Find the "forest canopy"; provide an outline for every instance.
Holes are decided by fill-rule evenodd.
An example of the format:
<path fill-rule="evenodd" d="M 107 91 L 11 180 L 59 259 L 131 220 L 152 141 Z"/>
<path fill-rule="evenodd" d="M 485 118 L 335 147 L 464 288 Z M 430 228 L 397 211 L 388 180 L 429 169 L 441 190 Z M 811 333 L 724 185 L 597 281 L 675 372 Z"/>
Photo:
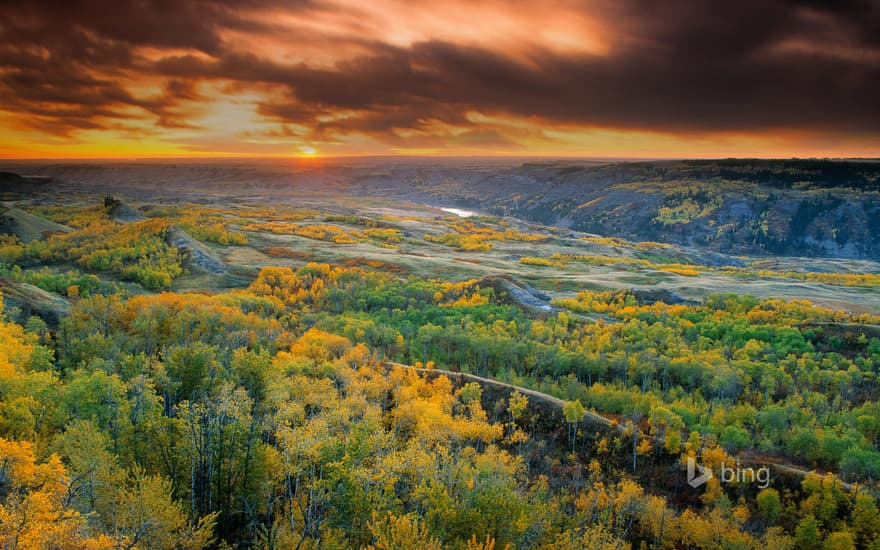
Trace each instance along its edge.
<path fill-rule="evenodd" d="M 565 233 L 492 216 L 419 218 L 399 212 L 365 215 L 307 208 L 185 203 L 143 205 L 136 210 L 111 197 L 96 206 L 28 205 L 27 212 L 58 225 L 36 238 L 4 235 L 0 249 L 0 546 L 14 548 L 482 548 L 880 548 L 880 386 L 880 317 L 870 307 L 876 274 L 798 270 L 754 260 L 731 266 L 669 244 Z M 862 310 L 769 295 L 723 292 L 740 281 L 801 286 L 865 299 Z M 714 478 L 695 488 L 687 484 L 689 462 L 718 470 L 723 466 L 773 467 L 766 486 Z M 573 278 L 580 272 L 611 281 L 677 282 L 676 290 L 723 281 L 696 301 L 660 285 L 653 289 L 603 287 Z M 689 204 L 665 213 L 670 224 L 692 212 Z M 447 270 L 419 270 L 419 261 Z"/>

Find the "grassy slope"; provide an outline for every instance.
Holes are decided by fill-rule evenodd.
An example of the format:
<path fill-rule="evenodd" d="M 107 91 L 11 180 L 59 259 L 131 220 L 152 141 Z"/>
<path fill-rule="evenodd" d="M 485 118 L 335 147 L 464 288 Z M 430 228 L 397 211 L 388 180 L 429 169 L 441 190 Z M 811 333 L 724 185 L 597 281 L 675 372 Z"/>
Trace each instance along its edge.
<path fill-rule="evenodd" d="M 72 230 L 70 227 L 33 215 L 15 207 L 14 203 L 4 202 L 3 206 L 5 209 L 0 215 L 14 220 L 13 229 L 22 242 L 29 242 L 43 238 L 45 234 L 55 232 L 68 232 Z"/>

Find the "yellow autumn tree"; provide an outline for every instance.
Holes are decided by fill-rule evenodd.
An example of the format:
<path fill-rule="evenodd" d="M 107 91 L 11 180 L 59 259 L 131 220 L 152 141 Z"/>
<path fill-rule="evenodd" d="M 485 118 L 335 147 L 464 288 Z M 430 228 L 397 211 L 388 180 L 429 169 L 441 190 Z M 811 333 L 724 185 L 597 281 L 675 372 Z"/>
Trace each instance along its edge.
<path fill-rule="evenodd" d="M 69 477 L 58 456 L 53 454 L 44 462 L 37 462 L 32 443 L 10 441 L 0 438 L 0 548 L 13 548 L 105 549 L 116 548 L 115 541 L 103 534 L 90 536 L 84 516 L 64 505 L 69 483 Z"/>

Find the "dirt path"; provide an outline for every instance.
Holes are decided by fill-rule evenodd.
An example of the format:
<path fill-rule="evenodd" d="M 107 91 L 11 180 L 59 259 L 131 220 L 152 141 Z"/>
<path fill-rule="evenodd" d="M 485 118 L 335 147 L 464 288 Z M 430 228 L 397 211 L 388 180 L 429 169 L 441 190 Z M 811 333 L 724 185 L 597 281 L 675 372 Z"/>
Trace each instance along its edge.
<path fill-rule="evenodd" d="M 434 369 L 418 368 L 413 366 L 395 362 L 385 362 L 389 365 L 426 373 L 434 373 L 476 382 L 483 385 L 515 391 L 527 396 L 530 400 L 547 405 L 562 411 L 565 401 L 557 397 L 534 390 L 471 374 L 440 369 Z M 808 470 L 794 465 L 781 462 L 775 462 L 771 459 L 752 457 L 743 455 L 732 457 L 742 464 L 761 466 L 769 466 L 778 473 L 803 478 L 811 474 L 822 474 L 814 470 Z M 625 429 L 623 425 L 592 411 L 587 411 L 583 422 L 608 428 L 613 428 L 622 434 Z M 856 492 L 864 488 L 856 484 L 849 483 L 840 480 L 841 488 L 847 491 Z"/>

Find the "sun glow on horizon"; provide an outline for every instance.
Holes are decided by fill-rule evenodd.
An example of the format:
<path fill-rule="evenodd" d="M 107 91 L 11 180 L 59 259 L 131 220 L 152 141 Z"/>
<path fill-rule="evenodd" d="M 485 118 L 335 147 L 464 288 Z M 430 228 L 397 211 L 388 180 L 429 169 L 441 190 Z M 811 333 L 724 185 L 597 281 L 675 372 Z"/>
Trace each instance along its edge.
<path fill-rule="evenodd" d="M 710 4 L 677 4 L 661 16 L 649 16 L 637 0 L 599 1 L 546 0 L 535 5 L 526 2 L 446 0 L 418 4 L 401 0 L 312 0 L 304 6 L 258 0 L 240 8 L 207 1 L 205 14 L 183 1 L 160 11 L 150 2 L 74 13 L 56 9 L 35 9 L 26 1 L 0 7 L 3 53 L 0 69 L 0 158 L 291 157 L 302 159 L 348 156 L 533 156 L 714 158 L 719 157 L 877 157 L 880 153 L 880 132 L 875 101 L 880 48 L 869 25 L 857 33 L 852 29 L 877 18 L 866 6 L 854 6 L 849 20 L 837 9 L 819 7 L 758 10 L 778 32 L 750 34 L 756 16 L 749 8 L 721 9 Z M 838 75 L 815 87 L 812 74 Z M 739 56 L 745 43 L 755 55 Z"/>

